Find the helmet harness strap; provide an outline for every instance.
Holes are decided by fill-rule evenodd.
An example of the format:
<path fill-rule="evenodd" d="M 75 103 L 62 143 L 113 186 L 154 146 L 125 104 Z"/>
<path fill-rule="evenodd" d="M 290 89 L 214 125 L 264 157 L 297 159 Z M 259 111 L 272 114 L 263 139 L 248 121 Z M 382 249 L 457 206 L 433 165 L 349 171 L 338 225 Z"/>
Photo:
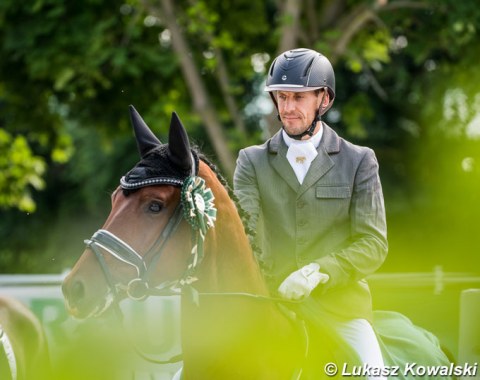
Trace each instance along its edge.
<path fill-rule="evenodd" d="M 297 134 L 291 134 L 286 131 L 284 126 L 282 122 L 282 128 L 289 137 L 296 140 L 300 140 L 305 136 L 307 135 L 311 137 L 314 133 L 317 123 L 317 122 L 321 121 L 321 117 L 324 112 L 326 108 L 326 107 L 322 109 L 325 97 L 327 91 L 324 87 L 323 89 L 323 93 L 320 106 L 316 113 L 315 117 L 311 124 L 304 132 Z M 277 107 L 277 112 L 278 110 L 278 105 L 276 101 L 276 99 L 274 102 Z M 281 121 L 280 115 L 278 114 L 277 113 L 277 118 Z"/>

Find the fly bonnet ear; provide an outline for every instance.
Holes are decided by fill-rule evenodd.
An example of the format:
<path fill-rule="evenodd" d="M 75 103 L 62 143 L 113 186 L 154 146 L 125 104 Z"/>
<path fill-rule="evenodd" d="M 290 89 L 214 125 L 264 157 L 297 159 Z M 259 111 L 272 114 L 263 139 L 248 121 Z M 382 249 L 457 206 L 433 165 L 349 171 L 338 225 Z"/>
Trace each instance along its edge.
<path fill-rule="evenodd" d="M 183 170 L 192 171 L 193 162 L 190 147 L 190 145 L 187 133 L 177 114 L 174 111 L 172 114 L 169 135 L 168 149 L 169 151 L 169 157 L 173 163 Z"/>
<path fill-rule="evenodd" d="M 143 158 L 151 151 L 155 148 L 161 145 L 160 141 L 153 133 L 140 115 L 136 110 L 132 104 L 129 107 L 132 126 L 133 127 L 137 143 L 137 147 L 140 154 L 141 158 Z"/>
<path fill-rule="evenodd" d="M 194 151 L 190 150 L 190 145 L 186 131 L 176 114 L 172 113 L 168 144 L 161 144 L 160 140 L 156 137 L 133 106 L 130 106 L 130 114 L 133 127 L 139 152 L 141 156 L 141 160 L 125 175 L 121 178 L 120 183 L 122 188 L 127 191 L 132 191 L 146 186 L 159 185 L 169 185 L 178 187 L 182 187 L 186 179 L 197 174 L 199 160 L 197 155 Z"/>

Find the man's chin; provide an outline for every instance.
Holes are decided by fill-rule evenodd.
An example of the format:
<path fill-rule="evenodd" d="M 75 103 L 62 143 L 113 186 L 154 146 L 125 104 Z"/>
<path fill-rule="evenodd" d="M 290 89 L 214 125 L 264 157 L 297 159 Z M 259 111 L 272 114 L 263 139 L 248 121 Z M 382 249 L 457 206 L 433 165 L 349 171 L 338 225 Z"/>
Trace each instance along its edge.
<path fill-rule="evenodd" d="M 294 126 L 287 124 L 284 123 L 283 126 L 284 130 L 290 135 L 295 135 L 303 133 L 305 131 L 306 127 L 300 126 Z"/>

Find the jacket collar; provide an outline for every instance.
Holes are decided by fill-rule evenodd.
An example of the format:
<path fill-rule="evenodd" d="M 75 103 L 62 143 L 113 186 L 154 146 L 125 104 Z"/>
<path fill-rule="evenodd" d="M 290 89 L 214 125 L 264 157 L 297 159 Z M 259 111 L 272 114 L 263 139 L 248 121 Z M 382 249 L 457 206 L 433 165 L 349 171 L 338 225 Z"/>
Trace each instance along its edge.
<path fill-rule="evenodd" d="M 336 132 L 327 125 L 326 123 L 322 122 L 323 134 L 322 139 L 318 148 L 319 149 L 323 146 L 326 153 L 330 154 L 333 153 L 338 153 L 340 149 L 340 139 Z M 285 144 L 282 137 L 281 128 L 270 140 L 268 146 L 269 152 L 274 154 L 279 152 L 280 147 Z"/>
<path fill-rule="evenodd" d="M 270 140 L 268 144 L 268 150 L 271 155 L 270 159 L 273 167 L 297 194 L 300 195 L 319 180 L 322 177 L 335 165 L 329 154 L 339 153 L 340 147 L 340 137 L 327 124 L 321 123 L 324 129 L 322 139 L 317 149 L 318 153 L 317 157 L 313 160 L 302 185 L 300 185 L 291 166 L 286 158 L 286 154 L 288 149 L 281 135 L 281 130 L 274 135 Z"/>

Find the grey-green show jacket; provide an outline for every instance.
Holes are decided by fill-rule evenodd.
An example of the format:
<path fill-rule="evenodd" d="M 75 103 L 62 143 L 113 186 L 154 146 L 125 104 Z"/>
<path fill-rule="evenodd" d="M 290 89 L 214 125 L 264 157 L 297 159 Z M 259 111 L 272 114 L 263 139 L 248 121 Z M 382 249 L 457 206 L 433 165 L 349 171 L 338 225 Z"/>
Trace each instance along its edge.
<path fill-rule="evenodd" d="M 330 275 L 330 280 L 316 289 L 312 294 L 325 311 L 341 318 L 364 318 L 371 320 L 371 296 L 365 277 L 378 269 L 385 259 L 387 252 L 386 221 L 384 203 L 377 162 L 374 152 L 369 148 L 357 146 L 341 138 L 323 122 L 324 131 L 317 153 L 301 186 L 286 158 L 287 148 L 280 131 L 263 145 L 249 147 L 240 151 L 234 177 L 234 188 L 242 206 L 251 216 L 251 227 L 258 231 L 258 243 L 262 249 L 261 260 L 265 263 L 267 274 L 274 279 L 270 285 L 274 290 L 292 272 L 314 261 L 320 263 L 321 271 Z"/>

